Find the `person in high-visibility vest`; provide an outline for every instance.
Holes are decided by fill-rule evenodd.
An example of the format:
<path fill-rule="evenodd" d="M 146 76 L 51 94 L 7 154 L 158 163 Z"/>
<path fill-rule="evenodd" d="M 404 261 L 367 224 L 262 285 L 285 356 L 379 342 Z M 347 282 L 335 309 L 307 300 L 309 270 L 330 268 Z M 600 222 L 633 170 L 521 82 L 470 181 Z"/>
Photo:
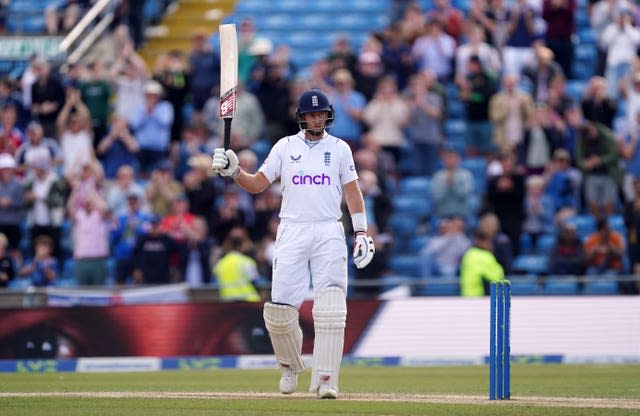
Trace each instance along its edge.
<path fill-rule="evenodd" d="M 492 251 L 492 242 L 490 237 L 485 233 L 481 231 L 476 231 L 474 241 L 474 245 L 468 249 L 462 258 L 460 265 L 460 292 L 461 296 L 473 297 L 482 296 L 488 293 L 488 287 L 491 282 L 503 280 L 505 278 L 503 268 L 497 260 Z"/>
<path fill-rule="evenodd" d="M 259 276 L 256 261 L 252 258 L 241 251 L 244 244 L 244 240 L 241 236 L 230 234 L 228 242 L 230 247 L 229 251 L 218 260 L 213 269 L 214 275 L 216 276 L 219 287 L 219 295 L 221 300 L 226 301 L 236 301 L 257 302 L 261 301 L 260 296 L 253 283 Z"/>

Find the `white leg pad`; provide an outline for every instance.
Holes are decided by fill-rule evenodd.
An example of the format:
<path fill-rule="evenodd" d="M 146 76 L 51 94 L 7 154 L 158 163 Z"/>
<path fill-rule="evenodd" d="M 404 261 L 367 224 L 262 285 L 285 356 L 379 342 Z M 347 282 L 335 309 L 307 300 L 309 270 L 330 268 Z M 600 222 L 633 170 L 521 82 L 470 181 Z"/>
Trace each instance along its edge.
<path fill-rule="evenodd" d="M 338 392 L 339 371 L 343 353 L 344 341 L 344 334 L 347 312 L 345 292 L 341 288 L 333 286 L 324 289 L 315 297 L 312 311 L 313 315 L 315 331 L 312 373 L 311 377 L 310 392 L 316 392 L 321 384 Z"/>
<path fill-rule="evenodd" d="M 275 304 L 267 301 L 264 306 L 263 313 L 265 324 L 270 336 L 275 355 L 281 367 L 288 367 L 300 374 L 304 369 L 304 362 L 301 354 L 302 348 L 303 335 L 299 322 L 299 311 L 294 307 L 289 305 Z"/>

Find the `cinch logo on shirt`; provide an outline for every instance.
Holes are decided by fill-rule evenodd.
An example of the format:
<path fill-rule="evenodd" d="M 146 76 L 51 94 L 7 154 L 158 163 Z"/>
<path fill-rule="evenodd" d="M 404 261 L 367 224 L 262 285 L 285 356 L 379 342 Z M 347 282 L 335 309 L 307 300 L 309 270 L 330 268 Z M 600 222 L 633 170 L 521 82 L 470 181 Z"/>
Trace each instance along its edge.
<path fill-rule="evenodd" d="M 305 175 L 302 171 L 300 173 L 292 177 L 292 183 L 295 185 L 331 185 L 331 181 L 330 177 L 324 174 L 312 175 Z"/>

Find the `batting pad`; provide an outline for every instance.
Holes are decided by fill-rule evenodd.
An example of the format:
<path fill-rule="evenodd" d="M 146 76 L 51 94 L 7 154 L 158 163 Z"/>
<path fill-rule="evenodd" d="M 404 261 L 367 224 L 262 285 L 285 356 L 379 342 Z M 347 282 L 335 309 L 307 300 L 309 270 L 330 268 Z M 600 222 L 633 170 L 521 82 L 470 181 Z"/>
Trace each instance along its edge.
<path fill-rule="evenodd" d="M 322 383 L 338 391 L 339 372 L 343 351 L 347 309 L 345 292 L 338 287 L 332 286 L 322 290 L 315 298 L 312 312 L 314 321 L 315 333 L 310 391 L 315 392 Z"/>
<path fill-rule="evenodd" d="M 269 333 L 272 344 L 277 360 L 282 367 L 288 367 L 299 373 L 304 370 L 304 362 L 301 355 L 303 336 L 299 323 L 299 311 L 294 307 L 289 305 L 275 304 L 270 302 L 266 302 L 263 311 L 263 315 L 266 327 Z"/>

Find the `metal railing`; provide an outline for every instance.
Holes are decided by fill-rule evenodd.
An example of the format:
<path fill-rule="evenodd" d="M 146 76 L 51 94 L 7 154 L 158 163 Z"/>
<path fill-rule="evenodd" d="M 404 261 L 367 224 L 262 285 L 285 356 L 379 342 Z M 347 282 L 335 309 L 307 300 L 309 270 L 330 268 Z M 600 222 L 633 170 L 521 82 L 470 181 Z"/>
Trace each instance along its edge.
<path fill-rule="evenodd" d="M 88 50 L 108 28 L 114 18 L 114 8 L 115 4 L 114 0 L 99 0 L 82 18 L 60 44 L 60 52 L 66 55 L 66 59 L 67 63 L 74 63 L 80 60 Z"/>

